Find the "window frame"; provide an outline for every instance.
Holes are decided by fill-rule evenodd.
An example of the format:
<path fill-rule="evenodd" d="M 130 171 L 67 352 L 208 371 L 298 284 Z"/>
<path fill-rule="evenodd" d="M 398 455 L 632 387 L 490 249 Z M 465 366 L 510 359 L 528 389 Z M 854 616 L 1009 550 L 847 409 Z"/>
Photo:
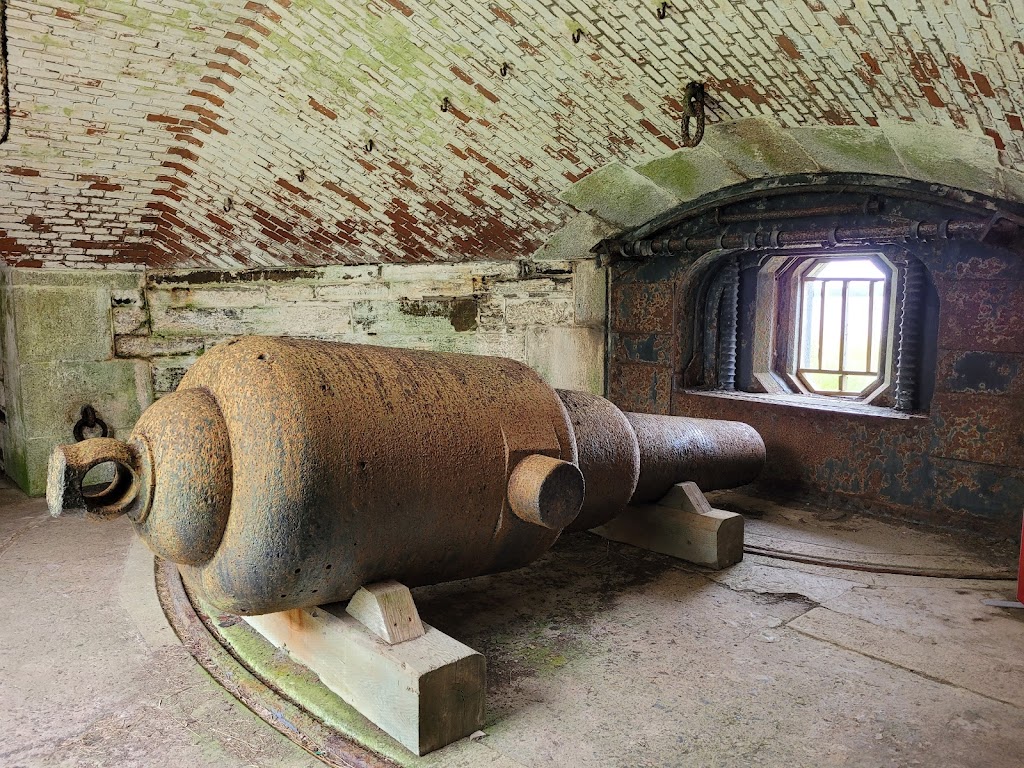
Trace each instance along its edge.
<path fill-rule="evenodd" d="M 795 313 L 791 351 L 789 358 L 780 372 L 795 390 L 803 394 L 831 397 L 869 403 L 874 395 L 884 390 L 890 384 L 892 372 L 887 352 L 894 346 L 895 336 L 893 305 L 895 289 L 899 276 L 898 268 L 883 255 L 875 251 L 837 255 L 806 257 L 792 266 L 792 274 L 785 278 L 793 281 L 793 309 Z M 804 376 L 808 370 L 801 366 L 801 353 L 805 292 L 807 280 L 813 279 L 811 272 L 832 261 L 866 260 L 872 262 L 883 275 L 875 280 L 882 282 L 881 309 L 882 317 L 877 364 L 878 368 L 873 380 L 857 392 L 827 392 L 814 388 Z M 841 341 L 839 366 L 840 378 L 844 373 L 843 346 Z"/>
<path fill-rule="evenodd" d="M 798 395 L 827 402 L 851 402 L 890 407 L 894 406 L 893 387 L 895 382 L 899 328 L 898 311 L 902 297 L 901 290 L 905 266 L 900 260 L 878 248 L 861 248 L 824 254 L 819 250 L 790 253 L 761 253 L 752 267 L 756 272 L 755 304 L 751 345 L 753 379 L 765 393 Z M 879 369 L 877 379 L 857 394 L 834 394 L 817 392 L 799 377 L 799 320 L 803 279 L 808 272 L 827 261 L 857 259 L 870 258 L 886 276 L 882 300 L 884 307 Z"/>

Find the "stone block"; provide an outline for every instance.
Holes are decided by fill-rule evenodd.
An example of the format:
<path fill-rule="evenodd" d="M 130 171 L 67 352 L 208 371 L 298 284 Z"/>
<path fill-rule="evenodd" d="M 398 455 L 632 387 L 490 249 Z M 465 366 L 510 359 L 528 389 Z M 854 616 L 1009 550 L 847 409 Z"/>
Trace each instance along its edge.
<path fill-rule="evenodd" d="M 478 329 L 484 331 L 503 331 L 506 327 L 504 311 L 505 302 L 504 297 L 486 294 L 478 298 Z"/>
<path fill-rule="evenodd" d="M 507 297 L 505 301 L 505 318 L 508 327 L 527 326 L 562 326 L 574 324 L 575 305 L 572 294 L 561 294 L 514 296 Z"/>
<path fill-rule="evenodd" d="M 544 327 L 532 327 L 526 331 L 526 343 L 527 363 L 538 372 L 547 383 L 554 387 L 591 392 L 597 394 L 604 394 L 605 344 L 603 330 L 594 328 Z"/>
<path fill-rule="evenodd" d="M 195 355 L 183 358 L 179 357 L 173 358 L 155 358 L 152 362 L 152 386 L 155 395 L 159 396 L 175 390 L 182 379 L 195 360 Z"/>
<path fill-rule="evenodd" d="M 471 340 L 471 346 L 465 350 L 473 354 L 506 357 L 520 362 L 527 363 L 526 339 L 526 332 L 519 333 L 502 331 L 496 332 L 485 332 L 474 333 Z"/>
<path fill-rule="evenodd" d="M 135 360 L 112 360 L 101 362 L 66 362 L 29 363 L 20 365 L 22 399 L 21 409 L 26 439 L 47 437 L 66 442 L 74 440 L 72 429 L 79 418 L 82 405 L 90 404 L 110 428 L 129 429 L 134 425 L 142 411 L 152 401 L 150 369 L 146 362 Z"/>
<path fill-rule="evenodd" d="M 145 358 L 201 354 L 207 345 L 205 337 L 175 336 L 166 337 L 157 335 L 125 335 L 116 337 L 115 344 L 115 350 L 118 358 Z"/>
<path fill-rule="evenodd" d="M 552 235 L 531 257 L 536 260 L 569 260 L 594 258 L 591 249 L 602 240 L 615 234 L 619 229 L 589 214 L 579 214 L 571 219 L 566 225 Z"/>
<path fill-rule="evenodd" d="M 907 175 L 912 178 L 994 195 L 999 195 L 1003 181 L 1000 176 L 998 154 L 990 138 L 976 136 L 954 128 L 886 120 L 880 122 L 880 126 L 907 170 Z"/>
<path fill-rule="evenodd" d="M 867 127 L 831 126 L 788 129 L 788 133 L 823 171 L 830 171 L 905 176 L 907 172 L 884 132 L 877 128 Z"/>
<path fill-rule="evenodd" d="M 18 439 L 12 434 L 10 429 L 5 429 L 2 436 L 3 442 L 4 474 L 12 480 L 24 491 L 28 493 L 31 484 L 28 472 L 28 465 L 26 459 L 27 445 L 24 439 Z"/>
<path fill-rule="evenodd" d="M 113 337 L 109 289 L 105 287 L 81 286 L 14 285 L 9 290 L 15 330 L 14 337 L 19 362 L 52 361 L 93 361 L 109 359 L 113 352 Z"/>
<path fill-rule="evenodd" d="M 705 134 L 704 143 L 724 158 L 739 173 L 751 179 L 764 177 L 817 172 L 819 167 L 803 148 L 777 124 L 765 118 L 747 118 L 709 127 Z"/>
<path fill-rule="evenodd" d="M 242 310 L 234 308 L 167 307 L 153 301 L 151 305 L 151 327 L 154 334 L 167 336 L 176 335 L 190 335 L 221 334 L 240 335 L 247 333 L 247 326 L 241 318 Z"/>
<path fill-rule="evenodd" d="M 15 268 L 10 268 L 9 285 L 20 286 L 100 288 L 105 288 L 111 291 L 141 291 L 144 273 L 140 270 L 60 269 Z"/>
<path fill-rule="evenodd" d="M 331 284 L 349 284 L 357 282 L 374 282 L 381 279 L 381 265 L 347 266 L 337 265 L 320 268 L 321 277 L 316 281 L 318 285 Z"/>
<path fill-rule="evenodd" d="M 599 267 L 594 260 L 575 262 L 573 269 L 573 287 L 575 307 L 575 324 L 580 326 L 604 328 L 607 319 L 608 271 L 606 267 Z"/>
<path fill-rule="evenodd" d="M 477 306 L 474 296 L 458 297 L 436 297 L 395 301 L 358 301 L 351 306 L 351 317 L 352 329 L 358 333 L 373 333 L 379 338 L 375 343 L 386 344 L 385 339 L 397 336 L 432 334 L 439 338 L 453 334 L 471 332 L 477 328 L 476 312 Z"/>
<path fill-rule="evenodd" d="M 613 163 L 594 172 L 562 192 L 559 198 L 580 210 L 619 228 L 630 228 L 638 226 L 676 206 L 680 202 L 674 195 L 660 187 L 648 178 L 618 163 Z"/>
<path fill-rule="evenodd" d="M 377 282 L 354 281 L 354 282 L 324 285 L 315 287 L 315 297 L 317 301 L 328 302 L 351 303 L 355 301 L 369 299 L 385 299 L 392 295 L 392 289 L 387 283 Z"/>
<path fill-rule="evenodd" d="M 116 335 L 144 333 L 148 329 L 149 313 L 144 307 L 132 306 L 114 306 L 112 310 L 113 332 Z"/>
<path fill-rule="evenodd" d="M 237 319 L 245 333 L 250 334 L 291 336 L 317 338 L 329 338 L 348 333 L 352 326 L 352 310 L 343 304 L 325 304 L 311 303 L 300 305 L 283 305 L 251 308 L 237 310 Z M 217 329 L 207 328 L 207 335 L 213 335 L 208 332 Z"/>
<path fill-rule="evenodd" d="M 257 283 L 241 283 L 226 286 L 214 285 L 195 285 L 183 290 L 172 291 L 173 305 L 200 308 L 250 308 L 263 306 L 267 303 L 268 292 L 276 288 L 280 291 L 295 289 L 303 290 L 308 294 L 307 298 L 312 299 L 312 286 L 292 286 L 286 283 L 282 285 Z"/>
<path fill-rule="evenodd" d="M 400 264 L 385 264 L 380 267 L 380 280 L 389 283 L 412 283 L 419 284 L 424 282 L 460 284 L 467 280 L 471 281 L 474 275 L 487 270 L 486 263 L 461 262 L 462 263 Z"/>
<path fill-rule="evenodd" d="M 1000 196 L 1013 201 L 1020 202 L 1024 202 L 1024 173 L 1013 169 L 1002 167 L 997 171 L 1001 192 Z"/>
<path fill-rule="evenodd" d="M 114 436 L 127 436 L 143 409 L 152 401 L 152 386 L 148 364 L 142 361 L 111 360 L 107 361 L 71 361 L 28 363 L 19 366 L 21 400 L 19 406 L 21 435 L 11 437 L 12 445 L 5 446 L 5 455 L 11 457 L 8 466 L 9 475 L 30 495 L 44 494 L 48 459 L 54 445 L 74 441 L 73 428 L 80 416 L 82 405 L 91 404 Z"/>
<path fill-rule="evenodd" d="M 636 171 L 683 201 L 692 200 L 715 190 L 745 181 L 746 177 L 733 168 L 715 151 L 702 145 L 696 148 L 680 150 L 637 167 Z"/>
<path fill-rule="evenodd" d="M 494 295 L 509 297 L 519 297 L 563 294 L 567 295 L 572 291 L 573 283 L 570 266 L 563 272 L 559 273 L 535 274 L 526 279 L 499 283 L 492 285 L 490 289 Z"/>

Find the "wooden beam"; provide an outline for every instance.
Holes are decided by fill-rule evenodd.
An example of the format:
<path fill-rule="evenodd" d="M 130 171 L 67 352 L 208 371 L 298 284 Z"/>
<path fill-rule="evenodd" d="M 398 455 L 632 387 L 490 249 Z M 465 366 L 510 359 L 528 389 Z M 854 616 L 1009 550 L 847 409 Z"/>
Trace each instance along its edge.
<path fill-rule="evenodd" d="M 743 556 L 744 534 L 743 517 L 737 514 L 712 508 L 703 494 L 693 482 L 676 484 L 656 505 L 629 506 L 624 513 L 593 532 L 607 538 L 717 569 L 721 569 L 740 562 Z"/>
<path fill-rule="evenodd" d="M 293 659 L 315 672 L 326 686 L 413 753 L 421 756 L 480 730 L 484 722 L 485 662 L 483 655 L 424 623 L 422 635 L 389 645 L 338 605 L 308 609 L 299 609 L 245 618 L 248 623 L 277 647 L 285 649 Z"/>

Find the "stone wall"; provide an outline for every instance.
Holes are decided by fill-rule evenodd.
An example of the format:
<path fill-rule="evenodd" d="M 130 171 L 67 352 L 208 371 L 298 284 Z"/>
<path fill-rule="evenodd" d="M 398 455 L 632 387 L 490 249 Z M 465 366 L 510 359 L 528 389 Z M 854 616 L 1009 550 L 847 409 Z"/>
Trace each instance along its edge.
<path fill-rule="evenodd" d="M 592 260 L 553 259 L 425 265 L 387 265 L 228 271 L 191 270 L 138 272 L 9 269 L 2 271 L 3 375 L 6 402 L 3 451 L 6 472 L 30 494 L 44 492 L 47 456 L 55 444 L 73 441 L 72 430 L 84 404 L 91 404 L 116 436 L 125 436 L 150 400 L 174 389 L 189 366 L 209 347 L 240 334 L 282 335 L 508 357 L 530 364 L 553 386 L 603 393 L 605 356 L 606 272 Z"/>
<path fill-rule="evenodd" d="M 114 309 L 117 357 L 151 362 L 154 390 L 158 396 L 173 389 L 189 365 L 210 346 L 239 334 L 284 335 L 422 349 L 508 357 L 530 364 L 555 386 L 604 392 L 605 271 L 590 261 L 509 261 L 442 265 L 393 265 L 264 270 L 217 273 L 186 271 L 151 271 L 146 276 L 144 312 L 131 305 Z"/>
<path fill-rule="evenodd" d="M 74 441 L 72 431 L 84 405 L 92 405 L 106 423 L 112 436 L 125 436 L 152 398 L 151 378 L 148 365 L 144 361 L 115 359 L 112 314 L 120 305 L 138 303 L 142 285 L 142 273 L 77 270 L 4 269 L 0 297 L 0 317 L 2 322 L 4 411 L 3 448 L 4 471 L 27 492 L 37 496 L 45 491 L 46 463 L 54 444 Z"/>

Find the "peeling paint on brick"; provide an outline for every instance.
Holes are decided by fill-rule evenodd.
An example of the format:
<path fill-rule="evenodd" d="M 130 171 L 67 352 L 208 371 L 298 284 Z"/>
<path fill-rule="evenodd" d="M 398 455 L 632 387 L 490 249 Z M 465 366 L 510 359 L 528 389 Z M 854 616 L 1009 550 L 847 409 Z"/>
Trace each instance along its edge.
<path fill-rule="evenodd" d="M 677 148 L 680 82 L 659 73 L 707 73 L 711 129 L 754 117 L 771 120 L 786 131 L 850 124 L 883 132 L 887 122 L 952 133 L 957 139 L 982 140 L 996 167 L 1018 167 L 1024 159 L 1020 77 L 1022 11 L 1013 3 L 988 16 L 969 4 L 959 9 L 955 26 L 923 0 L 902 0 L 896 25 L 886 4 L 865 4 L 809 14 L 782 0 L 758 0 L 742 15 L 720 3 L 707 7 L 705 24 L 665 33 L 647 6 L 624 7 L 591 33 L 592 19 L 572 17 L 553 4 L 527 0 L 510 9 L 461 1 L 440 6 L 416 0 L 381 1 L 359 10 L 337 0 L 273 4 L 184 0 L 163 13 L 135 0 L 115 0 L 110 10 L 79 3 L 73 11 L 27 0 L 10 23 L 15 131 L 0 177 L 4 198 L 19 203 L 0 213 L 0 248 L 8 262 L 66 267 L 144 263 L 154 267 L 235 268 L 526 257 L 575 213 L 558 196 L 567 180 L 584 181 L 596 168 L 643 165 Z M 930 173 L 954 174 L 960 162 L 915 156 L 912 141 L 900 151 Z M 303 168 L 318 180 L 286 193 L 277 182 Z M 67 169 L 93 169 L 103 179 L 91 184 Z M 745 159 L 737 148 L 724 160 L 741 169 Z M 577 46 L 568 33 L 579 25 L 589 33 Z M 508 77 L 498 73 L 503 59 L 513 64 Z M 443 96 L 451 97 L 452 111 L 439 111 Z M 755 152 L 779 157 L 766 143 Z M 973 178 L 995 184 L 995 172 Z M 57 13 L 60 35 L 50 29 Z"/>

